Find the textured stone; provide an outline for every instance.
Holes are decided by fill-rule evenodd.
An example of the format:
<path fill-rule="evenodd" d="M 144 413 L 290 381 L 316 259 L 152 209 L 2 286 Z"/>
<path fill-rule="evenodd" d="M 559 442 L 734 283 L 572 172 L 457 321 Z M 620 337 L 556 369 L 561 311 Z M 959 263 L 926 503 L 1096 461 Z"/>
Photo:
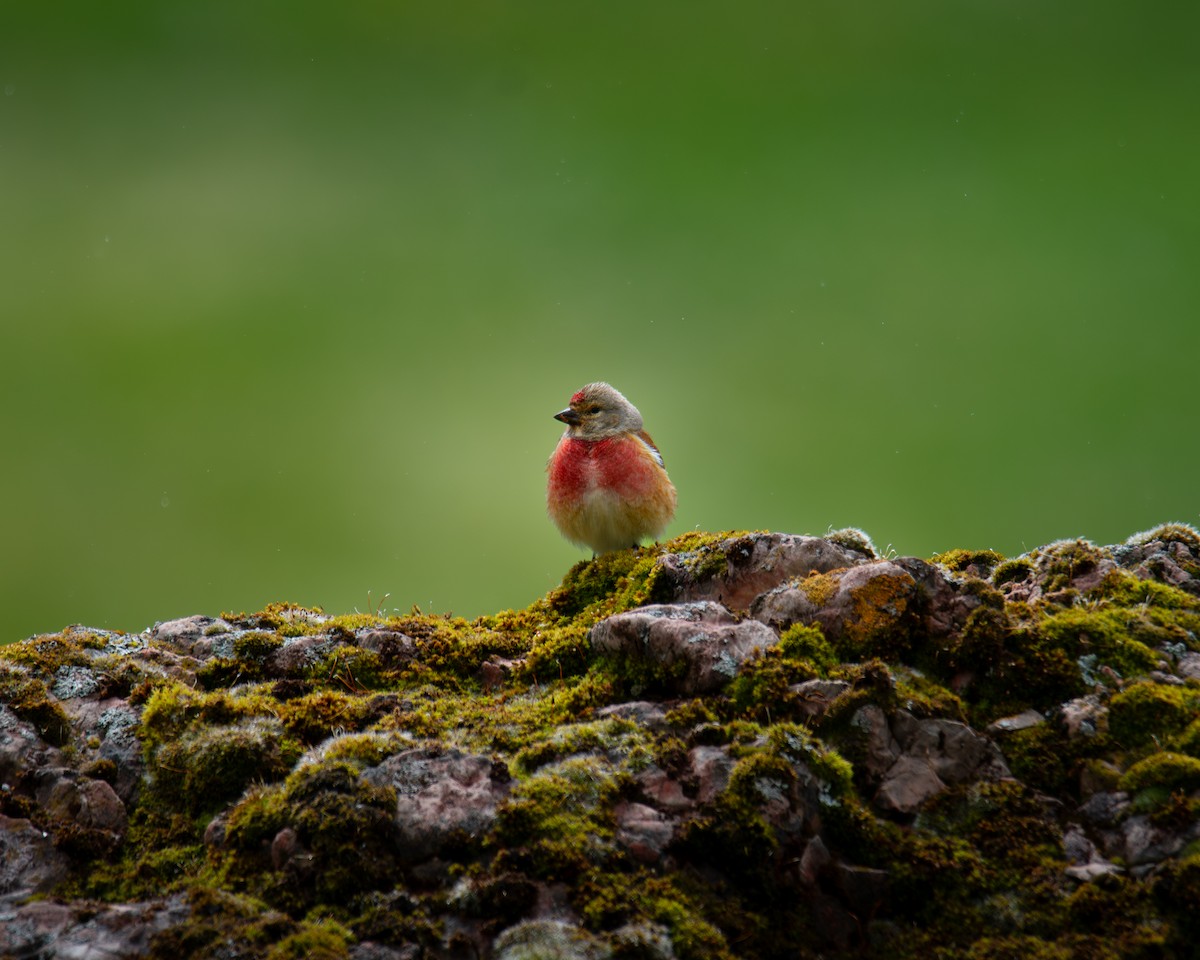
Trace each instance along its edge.
<path fill-rule="evenodd" d="M 731 610 L 747 610 L 758 596 L 793 577 L 826 572 L 863 563 L 874 558 L 869 553 L 820 538 L 778 533 L 750 534 L 725 540 L 696 552 L 666 555 L 659 560 L 658 582 L 660 595 L 666 595 L 674 602 L 709 600 L 717 602 Z"/>
<path fill-rule="evenodd" d="M 389 786 L 395 789 L 398 797 L 395 819 L 400 838 L 400 855 L 403 861 L 417 862 L 436 855 L 443 845 L 462 836 L 478 839 L 489 829 L 495 818 L 496 806 L 509 795 L 510 781 L 506 768 L 487 757 L 467 754 L 455 749 L 415 748 L 394 755 L 364 773 L 365 779 L 378 786 Z"/>
<path fill-rule="evenodd" d="M 715 603 L 704 601 L 694 603 L 648 606 L 607 618 L 594 626 L 590 633 L 591 644 L 598 653 L 613 654 L 656 665 L 663 682 L 680 694 L 691 695 L 719 690 L 735 676 L 743 662 L 778 642 L 778 635 L 755 620 L 740 621 L 723 607 Z"/>

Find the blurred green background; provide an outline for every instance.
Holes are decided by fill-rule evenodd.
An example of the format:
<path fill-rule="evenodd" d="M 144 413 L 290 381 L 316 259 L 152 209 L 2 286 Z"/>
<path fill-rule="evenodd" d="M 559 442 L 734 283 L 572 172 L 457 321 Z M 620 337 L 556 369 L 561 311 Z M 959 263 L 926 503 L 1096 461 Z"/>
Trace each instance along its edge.
<path fill-rule="evenodd" d="M 1199 522 L 1196 386 L 1200 247 L 1198 4 L 1102 2 L 726 3 L 135 3 L 4 4 L 0 12 L 0 442 L 0 640 L 79 623 L 138 631 L 157 620 L 289 600 L 341 612 L 378 606 L 476 614 L 529 604 L 585 554 L 564 543 L 544 515 L 544 464 L 562 428 L 550 418 L 586 380 L 610 379 L 641 408 L 681 494 L 672 529 L 764 528 L 817 534 L 854 524 L 904 555 L 987 546 L 1011 555 L 1066 535 L 1110 543 L 1161 521 Z"/>

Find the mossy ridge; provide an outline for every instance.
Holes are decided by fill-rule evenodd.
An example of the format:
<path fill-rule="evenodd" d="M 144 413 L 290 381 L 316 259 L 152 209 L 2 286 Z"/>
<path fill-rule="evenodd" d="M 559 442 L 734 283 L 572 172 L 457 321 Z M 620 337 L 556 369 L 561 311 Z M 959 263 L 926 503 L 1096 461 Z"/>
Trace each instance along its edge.
<path fill-rule="evenodd" d="M 349 936 L 443 944 L 438 918 L 451 910 L 444 895 L 406 892 L 384 863 L 359 863 L 322 885 L 273 866 L 263 848 L 289 821 L 283 809 L 298 807 L 317 833 L 364 808 L 383 851 L 389 797 L 361 795 L 361 770 L 422 739 L 501 756 L 517 774 L 516 801 L 504 824 L 516 846 L 498 842 L 492 860 L 463 868 L 484 885 L 529 889 L 529 877 L 566 869 L 576 880 L 572 902 L 596 933 L 636 919 L 666 927 L 678 956 L 784 956 L 777 930 L 810 922 L 803 903 L 752 897 L 774 879 L 764 868 L 779 850 L 780 837 L 759 811 L 764 785 L 790 783 L 800 763 L 825 783 L 822 836 L 849 861 L 890 871 L 893 894 L 879 916 L 900 928 L 887 947 L 894 956 L 1003 956 L 1018 947 L 1036 955 L 1146 955 L 1189 922 L 1179 899 L 1197 884 L 1186 857 L 1162 871 L 1172 882 L 1088 884 L 1073 896 L 1061 886 L 1061 861 L 1032 796 L 953 789 L 929 808 L 929 818 L 909 830 L 878 819 L 854 791 L 852 760 L 829 748 L 839 717 L 868 702 L 927 716 L 981 719 L 1035 700 L 1042 707 L 1064 692 L 1087 691 L 1077 659 L 1092 655 L 1121 675 L 1125 693 L 1104 692 L 1126 737 L 1119 743 L 1102 731 L 1031 787 L 1070 797 L 1080 765 L 1119 753 L 1127 786 L 1152 796 L 1154 817 L 1195 813 L 1172 798 L 1193 782 L 1188 745 L 1197 737 L 1183 712 L 1145 710 L 1139 698 L 1162 684 L 1138 683 L 1138 677 L 1183 644 L 1198 602 L 1181 591 L 1114 570 L 1084 594 L 1071 586 L 1087 568 L 1087 550 L 1060 550 L 1044 562 L 1066 579 L 1056 596 L 1030 603 L 985 604 L 973 629 L 976 648 L 943 650 L 922 673 L 897 663 L 843 664 L 818 628 L 793 628 L 771 655 L 749 665 L 745 682 L 718 696 L 677 704 L 667 716 L 668 730 L 653 735 L 624 720 L 597 721 L 592 711 L 621 697 L 626 683 L 587 651 L 586 630 L 603 615 L 656 599 L 655 558 L 674 545 L 717 571 L 720 536 L 688 535 L 661 548 L 579 565 L 558 608 L 546 600 L 479 620 L 423 615 L 334 617 L 289 605 L 236 619 L 231 661 L 262 664 L 292 638 L 328 633 L 336 645 L 284 682 L 247 682 L 245 675 L 212 676 L 212 689 L 199 691 L 158 679 L 143 684 L 143 735 L 161 776 L 170 737 L 187 741 L 214 724 L 279 728 L 297 746 L 229 809 L 238 816 L 227 851 L 209 858 L 199 840 L 211 814 L 148 791 L 132 815 L 124 862 L 98 865 L 87 891 L 107 899 L 147 896 L 194 882 L 243 890 L 249 904 L 271 901 L 288 910 L 277 938 L 338 954 Z M 613 805 L 631 796 L 628 776 L 646 761 L 668 763 L 694 743 L 729 745 L 738 771 L 719 803 L 734 860 L 743 859 L 745 886 L 713 884 L 703 858 L 656 872 L 630 862 L 611 841 Z M 814 675 L 846 679 L 852 684 L 813 731 L 787 711 L 786 686 Z M 1025 769 L 1031 771 L 1068 740 L 1052 721 L 1003 739 L 1004 749 L 1026 740 Z M 417 641 L 415 663 L 394 663 L 359 645 L 371 630 L 393 630 Z M 720 832 L 703 811 L 678 848 L 683 852 Z M 45 663 L 6 668 L 26 681 L 72 649 L 57 643 L 45 649 Z M 955 695 L 946 684 L 976 654 L 978 677 Z M 301 918 L 309 909 L 333 913 L 337 924 L 305 932 Z M 1105 911 L 1132 909 L 1134 920 L 1087 926 L 1102 904 Z M 918 886 L 935 880 L 927 903 L 898 889 L 906 879 Z M 558 830 L 599 838 L 590 848 L 558 842 Z M 346 856 L 347 836 L 329 837 L 321 857 Z M 1062 671 L 1036 687 L 1038 671 L 1053 660 L 1057 643 Z M 505 666 L 503 682 L 487 682 L 478 672 L 487 661 Z M 297 770 L 293 753 L 333 736 Z M 974 931 L 994 920 L 1003 927 L 980 939 Z M 620 894 L 646 882 L 647 897 Z M 326 793 L 337 799 L 328 809 L 314 809 Z M 546 819 L 558 803 L 567 822 Z"/>

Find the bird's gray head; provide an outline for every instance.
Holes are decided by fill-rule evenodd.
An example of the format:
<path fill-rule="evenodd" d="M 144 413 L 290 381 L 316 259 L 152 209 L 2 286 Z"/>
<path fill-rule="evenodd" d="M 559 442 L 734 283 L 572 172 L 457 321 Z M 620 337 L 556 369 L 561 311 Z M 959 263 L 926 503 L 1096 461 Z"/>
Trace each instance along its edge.
<path fill-rule="evenodd" d="M 571 436 L 589 440 L 598 440 L 628 432 L 636 433 L 644 429 L 640 412 L 617 390 L 605 382 L 594 382 L 583 387 L 571 397 L 570 406 L 554 415 L 556 419 L 568 425 L 567 433 Z"/>

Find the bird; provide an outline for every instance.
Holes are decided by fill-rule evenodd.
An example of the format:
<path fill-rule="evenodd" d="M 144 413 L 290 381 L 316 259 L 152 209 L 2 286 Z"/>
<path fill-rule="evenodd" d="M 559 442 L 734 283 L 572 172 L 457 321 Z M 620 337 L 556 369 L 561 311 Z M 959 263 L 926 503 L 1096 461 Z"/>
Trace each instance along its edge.
<path fill-rule="evenodd" d="M 642 414 L 622 393 L 604 381 L 587 384 L 573 394 L 567 407 L 552 416 L 567 426 L 547 464 L 547 512 L 567 541 L 591 548 L 595 555 L 638 546 L 641 539 L 660 536 L 673 517 L 678 499 L 667 473 L 661 453 L 643 426 Z"/>

